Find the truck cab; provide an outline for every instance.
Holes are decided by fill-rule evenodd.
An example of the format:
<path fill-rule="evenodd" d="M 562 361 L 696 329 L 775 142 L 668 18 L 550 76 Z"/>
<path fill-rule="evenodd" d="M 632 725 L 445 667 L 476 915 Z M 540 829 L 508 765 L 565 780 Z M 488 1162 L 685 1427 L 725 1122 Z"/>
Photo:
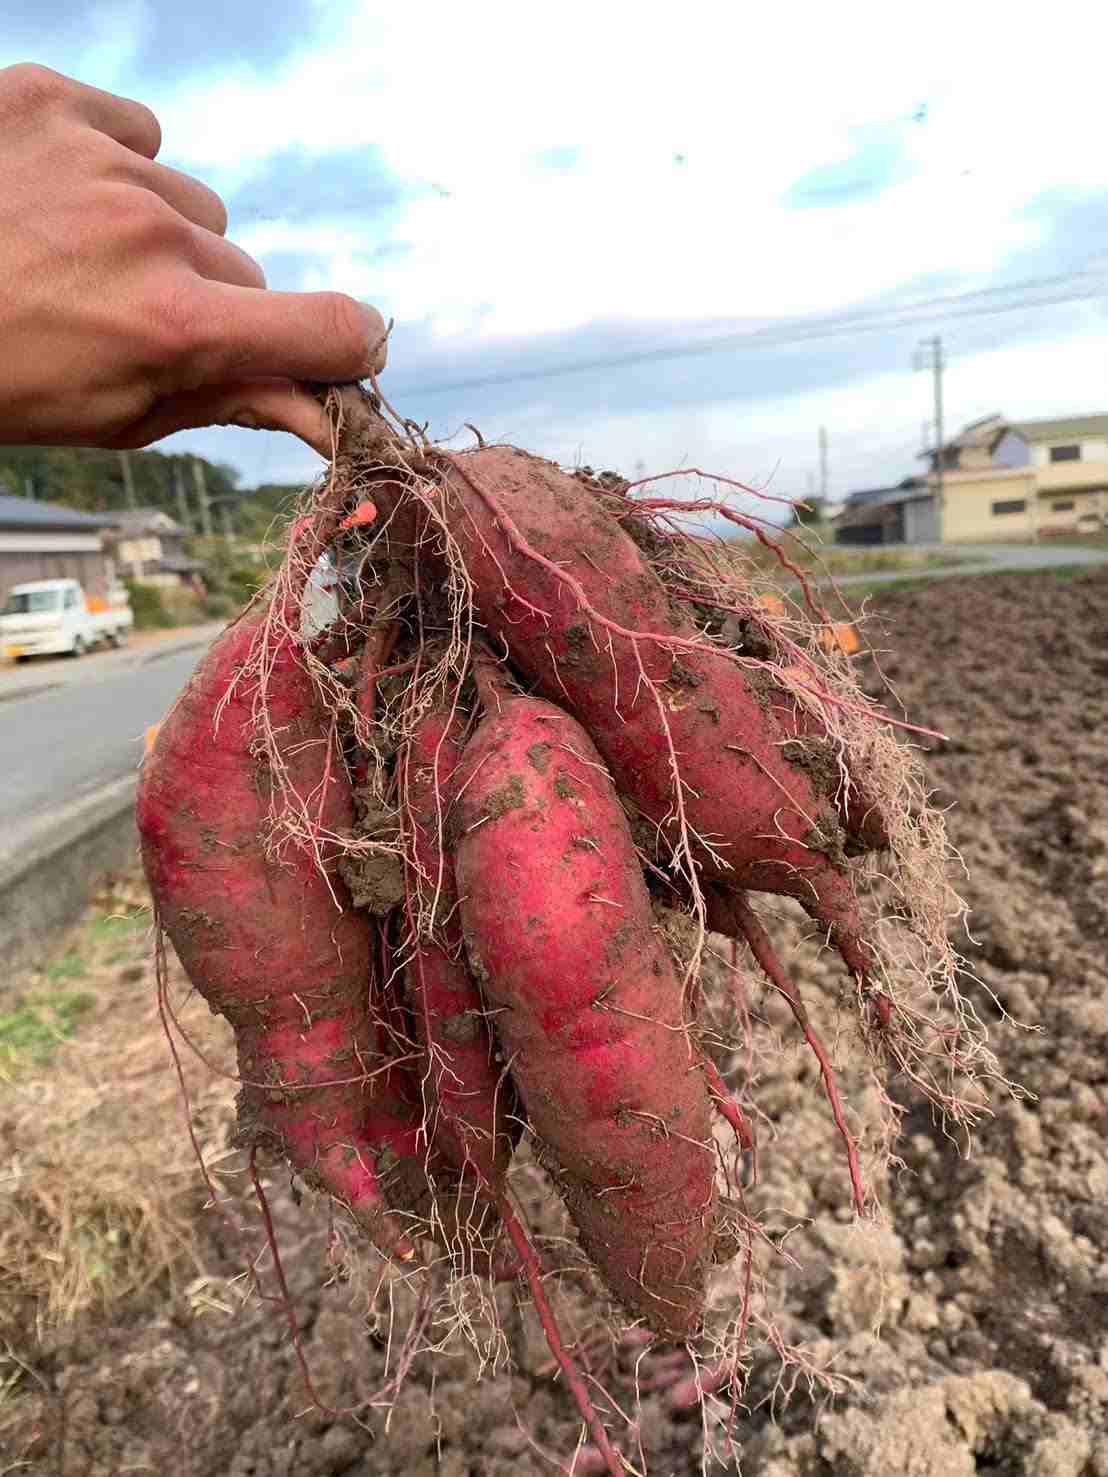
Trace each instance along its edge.
<path fill-rule="evenodd" d="M 0 648 L 8 657 L 18 661 L 34 655 L 65 654 L 78 657 L 102 642 L 122 646 L 133 625 L 133 615 L 123 586 L 112 586 L 107 596 L 89 601 L 79 581 L 63 578 L 29 582 L 12 587 L 0 612 Z"/>

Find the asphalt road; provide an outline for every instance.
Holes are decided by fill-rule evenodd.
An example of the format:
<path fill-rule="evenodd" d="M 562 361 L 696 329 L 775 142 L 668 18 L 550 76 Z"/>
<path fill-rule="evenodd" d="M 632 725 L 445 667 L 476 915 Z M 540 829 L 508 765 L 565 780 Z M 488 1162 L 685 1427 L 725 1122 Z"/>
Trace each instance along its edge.
<path fill-rule="evenodd" d="M 192 671 L 211 634 L 204 632 L 188 637 L 189 644 L 91 654 L 78 661 L 62 657 L 40 660 L 0 673 L 0 864 L 33 847 L 38 837 L 65 818 L 108 798 L 114 791 L 126 798 L 142 756 L 145 730 L 162 718 Z"/>

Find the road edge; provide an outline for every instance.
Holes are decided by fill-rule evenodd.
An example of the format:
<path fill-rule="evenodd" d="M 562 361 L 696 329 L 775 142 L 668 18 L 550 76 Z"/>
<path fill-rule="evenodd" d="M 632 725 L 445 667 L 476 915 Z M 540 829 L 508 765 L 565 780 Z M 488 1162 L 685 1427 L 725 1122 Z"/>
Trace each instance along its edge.
<path fill-rule="evenodd" d="M 134 817 L 135 779 L 113 784 L 97 797 L 91 797 L 70 815 L 32 838 L 18 856 L 0 863 L 0 937 L 3 941 L 3 963 L 8 972 L 42 963 L 56 947 L 57 933 L 77 920 L 85 908 L 97 881 L 128 868 L 137 858 L 137 834 Z"/>

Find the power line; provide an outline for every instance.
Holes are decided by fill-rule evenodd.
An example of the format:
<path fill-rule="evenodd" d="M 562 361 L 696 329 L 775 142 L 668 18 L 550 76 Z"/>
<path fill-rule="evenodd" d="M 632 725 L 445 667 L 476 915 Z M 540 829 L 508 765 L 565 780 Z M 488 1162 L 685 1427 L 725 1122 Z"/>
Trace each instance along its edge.
<path fill-rule="evenodd" d="M 1099 273 L 1079 272 L 919 301 L 897 309 L 872 309 L 829 316 L 788 327 L 787 321 L 706 338 L 679 345 L 579 360 L 541 368 L 510 371 L 428 384 L 413 383 L 390 387 L 390 394 L 432 395 L 558 378 L 599 369 L 613 369 L 735 350 L 785 346 L 814 339 L 909 326 L 928 321 L 947 321 L 1096 299 L 1108 295 L 1108 279 Z M 974 301 L 1016 291 L 1027 292 L 1061 283 L 1091 279 L 1088 290 L 1019 299 L 996 304 Z M 950 310 L 936 315 L 935 309 L 946 307 Z"/>

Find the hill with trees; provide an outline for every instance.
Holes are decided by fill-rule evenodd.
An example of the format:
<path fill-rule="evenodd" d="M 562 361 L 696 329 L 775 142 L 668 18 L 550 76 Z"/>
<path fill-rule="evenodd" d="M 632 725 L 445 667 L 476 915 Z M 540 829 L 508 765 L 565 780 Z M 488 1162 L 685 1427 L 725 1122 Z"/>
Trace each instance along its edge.
<path fill-rule="evenodd" d="M 234 466 L 189 455 L 172 455 L 154 450 L 119 452 L 84 447 L 0 447 L 0 491 L 89 512 L 103 512 L 138 507 L 158 507 L 196 535 L 229 532 L 248 542 L 262 542 L 278 523 L 289 515 L 301 487 L 267 483 L 253 490 L 239 487 L 240 475 Z"/>

